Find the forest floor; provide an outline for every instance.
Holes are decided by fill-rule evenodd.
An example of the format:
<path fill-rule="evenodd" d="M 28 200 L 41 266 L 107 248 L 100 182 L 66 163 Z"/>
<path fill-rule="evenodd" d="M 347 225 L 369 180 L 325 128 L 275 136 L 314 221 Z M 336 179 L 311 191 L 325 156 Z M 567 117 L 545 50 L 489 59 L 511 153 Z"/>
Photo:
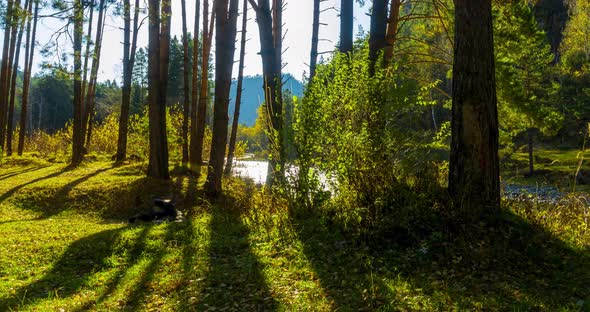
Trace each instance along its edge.
<path fill-rule="evenodd" d="M 265 209 L 255 210 L 238 205 L 246 198 L 265 200 L 235 181 L 228 182 L 228 197 L 216 203 L 203 201 L 199 190 L 202 182 L 176 172 L 168 183 L 145 178 L 141 164 L 114 165 L 109 162 L 89 162 L 71 171 L 63 164 L 53 164 L 26 158 L 8 158 L 0 167 L 0 311 L 115 311 L 244 311 L 267 310 L 353 311 L 364 310 L 503 310 L 590 311 L 590 233 L 588 214 L 566 207 L 519 206 L 507 203 L 500 222 L 493 226 L 483 223 L 473 225 L 468 235 L 448 235 L 443 230 L 430 232 L 413 244 L 383 243 L 357 243 L 339 232 L 335 226 L 311 216 L 290 216 L 284 205 L 265 205 Z M 146 204 L 154 196 L 171 196 L 187 218 L 181 222 L 127 224 L 126 220 L 138 210 L 132 208 L 138 195 Z"/>
<path fill-rule="evenodd" d="M 503 182 L 519 184 L 523 185 L 552 186 L 557 188 L 562 192 L 582 191 L 586 192 L 590 192 L 590 148 L 583 153 L 578 149 L 556 149 L 536 148 L 534 152 L 534 170 L 537 172 L 531 176 L 528 175 L 529 165 L 529 154 L 525 151 L 520 151 L 513 153 L 501 153 L 502 174 Z M 574 178 L 577 171 L 578 177 Z"/>

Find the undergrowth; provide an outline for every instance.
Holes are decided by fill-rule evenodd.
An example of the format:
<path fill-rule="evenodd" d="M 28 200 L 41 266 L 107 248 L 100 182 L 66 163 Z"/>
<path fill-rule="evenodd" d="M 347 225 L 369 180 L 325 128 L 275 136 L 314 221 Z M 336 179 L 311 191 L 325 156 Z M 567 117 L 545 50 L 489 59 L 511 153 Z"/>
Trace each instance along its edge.
<path fill-rule="evenodd" d="M 140 164 L 114 166 L 108 162 L 89 162 L 72 171 L 62 164 L 52 164 L 33 159 L 6 158 L 0 171 L 0 311 L 48 311 L 125 310 L 129 311 L 296 310 L 330 311 L 389 310 L 501 310 L 584 311 L 590 309 L 590 237 L 585 206 L 572 202 L 565 206 L 543 206 L 504 202 L 502 215 L 494 221 L 468 225 L 466 233 L 450 235 L 435 217 L 439 207 L 418 207 L 433 200 L 427 199 L 406 200 L 423 216 L 398 225 L 393 218 L 385 222 L 381 231 L 362 237 L 354 235 L 339 223 L 337 215 L 326 214 L 321 210 L 299 210 L 289 206 L 289 200 L 272 197 L 251 183 L 235 179 L 226 180 L 224 198 L 210 203 L 201 196 L 201 179 L 177 174 L 165 182 L 145 178 Z M 128 225 L 125 220 L 137 210 L 145 209 L 153 196 L 172 197 L 187 219 L 178 223 Z M 134 208 L 135 197 L 140 198 L 144 206 Z"/>

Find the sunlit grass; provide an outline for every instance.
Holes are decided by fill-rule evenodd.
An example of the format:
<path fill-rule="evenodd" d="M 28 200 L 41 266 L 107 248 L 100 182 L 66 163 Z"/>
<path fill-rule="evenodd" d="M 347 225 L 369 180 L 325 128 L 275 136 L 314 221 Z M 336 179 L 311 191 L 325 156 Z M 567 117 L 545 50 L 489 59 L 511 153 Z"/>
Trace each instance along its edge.
<path fill-rule="evenodd" d="M 504 150 L 499 153 L 503 160 L 502 165 L 502 177 L 504 182 L 523 185 L 550 186 L 555 186 L 564 192 L 580 191 L 585 192 L 590 192 L 590 184 L 581 184 L 578 182 L 574 183 L 574 176 L 578 169 L 582 171 L 586 176 L 590 169 L 590 148 L 583 152 L 577 149 L 571 149 L 563 150 L 555 149 L 535 148 L 534 153 L 534 169 L 539 173 L 531 177 L 528 177 L 529 167 L 529 156 L 527 152 L 521 151 L 514 153 L 510 153 L 508 158 L 505 157 L 509 151 Z"/>
<path fill-rule="evenodd" d="M 393 241 L 358 242 L 314 215 L 292 218 L 284 202 L 276 201 L 240 182 L 227 183 L 227 199 L 212 204 L 201 200 L 199 181 L 177 173 L 168 183 L 145 178 L 140 164 L 114 165 L 109 162 L 84 163 L 80 168 L 69 170 L 63 165 L 21 160 L 0 168 L 0 310 L 47 311 L 126 310 L 130 311 L 287 310 L 297 311 L 418 310 L 585 310 L 590 304 L 589 229 L 580 212 L 554 214 L 541 207 L 511 207 L 500 226 L 477 225 L 469 237 L 447 237 L 444 231 L 431 233 L 416 244 L 404 246 Z M 133 206 L 137 196 L 148 202 L 152 196 L 172 196 L 188 218 L 179 223 L 127 225 L 126 219 L 135 213 Z"/>

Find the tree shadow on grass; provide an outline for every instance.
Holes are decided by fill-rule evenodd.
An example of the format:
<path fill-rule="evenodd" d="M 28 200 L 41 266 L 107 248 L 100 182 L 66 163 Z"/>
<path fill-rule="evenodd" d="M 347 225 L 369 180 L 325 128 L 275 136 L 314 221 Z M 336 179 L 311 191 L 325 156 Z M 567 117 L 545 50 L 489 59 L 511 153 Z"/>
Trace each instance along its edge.
<path fill-rule="evenodd" d="M 68 196 L 73 189 L 79 185 L 100 174 L 107 171 L 113 168 L 103 168 L 94 171 L 88 174 L 74 180 L 61 187 L 55 194 L 52 199 L 45 208 L 40 211 L 41 213 L 38 219 L 45 219 L 50 217 L 60 212 L 69 206 Z"/>
<path fill-rule="evenodd" d="M 88 289 L 96 290 L 97 297 L 80 302 L 81 306 L 74 309 L 81 311 L 91 309 L 104 303 L 130 276 L 134 280 L 126 300 L 119 300 L 119 308 L 133 310 L 140 309 L 151 292 L 156 290 L 150 288 L 157 274 L 164 274 L 160 272 L 167 267 L 162 263 L 169 251 L 170 244 L 175 244 L 179 241 L 191 242 L 193 228 L 190 218 L 186 222 L 168 224 L 158 239 L 162 244 L 156 247 L 146 247 L 147 234 L 154 225 L 149 222 L 138 226 L 142 228 L 130 239 L 129 234 L 121 235 L 125 228 L 100 232 L 78 240 L 68 246 L 62 257 L 55 262 L 52 269 L 40 279 L 17 290 L 13 296 L 0 299 L 0 310 L 15 308 L 21 309 L 31 306 L 40 300 L 55 296 L 61 298 L 71 297 Z M 118 206 L 110 210 L 125 210 L 128 216 L 133 214 L 130 203 L 138 196 L 148 198 L 156 196 L 171 196 L 179 200 L 179 205 L 187 210 L 195 205 L 198 199 L 196 188 L 197 181 L 189 176 L 188 187 L 184 187 L 186 176 L 180 176 L 172 181 L 159 181 L 147 178 L 139 178 L 124 186 L 108 191 L 116 193 L 96 197 L 100 194 L 88 194 L 87 198 L 94 201 L 93 209 L 97 207 L 96 201 L 100 202 L 104 200 L 106 206 Z M 57 188 L 55 192 L 50 192 L 34 199 L 36 208 L 28 208 L 40 210 L 43 214 L 41 218 L 47 218 L 65 209 L 74 209 L 84 208 L 84 194 L 70 195 L 72 190 L 82 183 L 99 174 L 113 168 L 105 168 L 94 171 Z M 194 249 L 187 246 L 183 251 L 183 265 L 186 279 L 195 260 L 192 256 Z M 141 258 L 142 264 L 138 277 L 129 275 L 129 270 L 137 265 Z M 94 286 L 99 275 L 107 277 L 106 281 L 102 280 L 100 284 Z M 114 262 L 109 258 L 118 253 L 125 253 Z M 60 206 L 52 211 L 43 211 L 46 206 Z M 5 197 L 11 196 L 25 185 L 21 185 Z M 56 173 L 43 178 L 47 179 L 59 175 Z M 27 183 L 27 185 L 41 180 L 41 178 Z M 67 201 L 81 201 L 75 205 Z M 142 255 L 148 248 L 149 255 Z M 121 237 L 124 241 L 121 248 Z"/>
<path fill-rule="evenodd" d="M 3 224 L 17 223 L 21 223 L 33 221 L 38 220 L 36 219 L 20 219 L 18 220 L 14 220 L 0 221 L 0 226 L 5 225 Z"/>
<path fill-rule="evenodd" d="M 110 269 L 111 265 L 106 259 L 113 254 L 113 245 L 124 229 L 122 228 L 103 231 L 80 239 L 71 244 L 54 264 L 51 270 L 45 274 L 42 278 L 17 290 L 15 294 L 9 297 L 0 298 L 0 310 L 7 311 L 12 309 L 19 310 L 23 309 L 39 300 L 46 299 L 53 296 L 58 296 L 62 298 L 71 296 L 77 293 L 84 287 L 97 271 L 101 271 Z"/>
<path fill-rule="evenodd" d="M 31 185 L 41 181 L 57 177 L 64 173 L 68 171 L 67 167 L 62 169 L 60 170 L 49 174 L 29 181 L 18 185 L 10 189 L 0 196 L 0 203 L 4 202 L 7 199 L 23 188 L 29 185 Z"/>
<path fill-rule="evenodd" d="M 554 310 L 561 309 L 582 310 L 590 308 L 590 252 L 588 248 L 574 249 L 540 226 L 528 222 L 520 217 L 505 211 L 501 219 L 493 225 L 476 225 L 465 233 L 451 237 L 437 231 L 411 244 L 383 240 L 366 244 L 355 244 L 343 239 L 334 228 L 325 227 L 315 220 L 302 220 L 296 223 L 296 232 L 303 245 L 303 251 L 320 279 L 321 286 L 333 301 L 336 309 L 357 310 L 389 309 L 393 310 L 446 309 L 453 307 L 461 309 L 520 310 Z"/>
<path fill-rule="evenodd" d="M 0 174 L 0 181 L 3 180 L 16 176 L 23 174 L 29 173 L 43 169 L 49 167 L 47 166 L 41 166 L 37 167 L 32 167 L 24 168 L 20 170 L 15 171 L 7 172 L 3 174 Z"/>
<path fill-rule="evenodd" d="M 191 217 L 188 217 L 182 222 L 167 223 L 165 231 L 161 236 L 161 243 L 156 250 L 151 251 L 148 262 L 142 270 L 139 277 L 126 297 L 127 298 L 120 308 L 132 311 L 137 311 L 142 309 L 144 304 L 148 303 L 150 294 L 171 295 L 169 294 L 161 294 L 158 289 L 153 289 L 159 283 L 155 281 L 157 274 L 166 274 L 168 267 L 164 262 L 168 254 L 177 248 L 178 241 L 185 243 L 181 248 L 181 266 L 182 276 L 179 282 L 180 291 L 186 291 L 195 261 L 195 255 L 196 251 L 193 245 L 194 226 Z M 168 183 L 168 193 L 174 197 L 178 208 L 186 212 L 191 210 L 196 200 L 195 194 L 196 190 L 196 180 L 189 176 L 179 175 Z M 180 302 L 183 311 L 189 310 L 193 307 L 190 302 L 185 300 Z M 103 294 L 97 303 L 99 303 L 107 297 Z M 184 188 L 184 182 L 188 177 L 188 186 Z"/>
<path fill-rule="evenodd" d="M 27 197 L 19 199 L 19 206 L 26 209 L 32 210 L 40 214 L 37 219 L 44 219 L 52 216 L 66 209 L 71 204 L 67 197 L 71 190 L 80 184 L 112 168 L 101 168 L 71 181 L 60 188 L 54 193 L 48 192 L 44 193 L 39 196 L 34 196 L 32 201 Z M 71 170 L 69 167 L 65 167 L 65 168 L 42 177 L 37 178 L 12 188 L 0 196 L 0 203 L 13 196 L 19 191 L 25 187 L 36 183 L 42 181 L 55 178 Z"/>
<path fill-rule="evenodd" d="M 44 219 L 49 218 L 63 211 L 70 211 L 80 213 L 91 213 L 103 218 L 127 219 L 133 215 L 151 208 L 153 197 L 182 197 L 181 191 L 169 181 L 163 181 L 142 176 L 124 182 L 118 186 L 110 185 L 96 185 L 81 189 L 77 192 L 71 192 L 84 183 L 106 172 L 109 176 L 119 171 L 119 167 L 103 167 L 76 177 L 64 185 L 44 188 L 37 192 L 22 193 L 18 191 L 27 186 L 43 180 L 54 178 L 67 171 L 67 168 L 44 177 L 35 179 L 12 189 L 0 197 L 0 202 L 12 196 L 17 196 L 19 207 L 39 213 L 38 219 Z M 137 205 L 137 197 L 141 200 L 142 205 Z M 179 177 L 177 180 L 181 185 L 183 177 Z M 108 171 L 117 170 L 113 173 Z"/>
<path fill-rule="evenodd" d="M 144 223 L 134 228 L 127 227 L 103 231 L 80 239 L 69 245 L 61 257 L 53 265 L 52 269 L 40 279 L 17 290 L 15 294 L 9 297 L 0 298 L 0 311 L 6 311 L 12 309 L 21 310 L 34 305 L 43 300 L 50 299 L 66 299 L 82 293 L 87 290 L 96 291 L 97 297 L 74 302 L 81 305 L 72 307 L 72 311 L 86 311 L 98 308 L 105 303 L 123 282 L 131 280 L 133 284 L 129 290 L 125 290 L 125 296 L 116 302 L 110 303 L 110 309 L 115 304 L 117 309 L 123 309 L 133 311 L 141 310 L 146 297 L 156 290 L 151 287 L 156 274 L 160 274 L 164 257 L 168 251 L 168 243 L 175 241 L 176 236 L 183 231 L 184 224 L 170 223 L 166 224 L 165 233 L 156 237 L 148 234 L 154 227 L 154 223 Z M 137 276 L 129 271 L 142 261 L 147 261 L 147 264 L 143 264 Z M 148 247 L 147 239 L 158 240 L 150 242 Z M 134 235 L 129 235 L 128 231 L 135 231 Z"/>
<path fill-rule="evenodd" d="M 252 250 L 249 240 L 249 230 L 242 220 L 240 214 L 232 203 L 232 199 L 227 197 L 221 199 L 211 207 L 209 258 L 209 268 L 203 289 L 200 294 L 196 307 L 197 312 L 213 308 L 218 309 L 250 311 L 272 311 L 277 310 L 277 302 L 273 297 L 262 272 L 262 266 Z"/>
<path fill-rule="evenodd" d="M 305 258 L 309 261 L 311 268 L 317 275 L 319 284 L 324 293 L 332 303 L 335 310 L 356 311 L 373 309 L 378 304 L 370 297 L 371 279 L 370 254 L 368 249 L 353 245 L 341 235 L 336 227 L 327 226 L 312 217 L 308 219 L 296 219 L 293 223 L 297 238 L 301 241 Z"/>
<path fill-rule="evenodd" d="M 109 281 L 104 289 L 96 300 L 88 301 L 79 308 L 75 309 L 75 311 L 86 311 L 95 306 L 103 302 L 115 291 L 117 287 L 124 279 L 126 271 L 137 263 L 144 248 L 148 232 L 151 228 L 151 224 L 147 224 L 141 228 L 141 229 L 131 248 L 127 252 L 127 256 L 125 260 L 126 265 L 118 268 L 113 278 Z"/>
<path fill-rule="evenodd" d="M 137 311 L 141 310 L 140 307 L 148 293 L 152 292 L 156 289 L 151 288 L 152 282 L 162 267 L 163 259 L 167 252 L 166 245 L 169 242 L 173 241 L 178 229 L 178 225 L 173 223 L 168 223 L 163 237 L 163 241 L 157 250 L 153 251 L 150 255 L 148 263 L 141 273 L 133 288 L 127 296 L 123 308 L 130 311 Z"/>

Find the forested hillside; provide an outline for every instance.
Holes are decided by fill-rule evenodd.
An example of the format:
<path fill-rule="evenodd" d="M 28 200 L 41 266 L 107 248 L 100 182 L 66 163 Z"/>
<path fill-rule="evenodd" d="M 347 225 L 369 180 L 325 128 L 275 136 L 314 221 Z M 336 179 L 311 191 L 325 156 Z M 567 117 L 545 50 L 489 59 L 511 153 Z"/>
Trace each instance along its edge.
<path fill-rule="evenodd" d="M 244 77 L 242 99 L 242 106 L 240 114 L 239 123 L 251 127 L 255 124 L 256 119 L 258 115 L 258 109 L 264 100 L 264 89 L 262 88 L 263 82 L 262 76 L 247 77 Z M 283 89 L 293 95 L 293 96 L 302 97 L 304 90 L 304 84 L 289 74 L 287 74 L 282 77 L 287 82 L 283 85 Z M 233 79 L 230 94 L 236 94 L 236 89 L 237 81 Z M 234 107 L 235 100 L 232 96 L 230 100 L 230 116 L 234 111 Z"/>

